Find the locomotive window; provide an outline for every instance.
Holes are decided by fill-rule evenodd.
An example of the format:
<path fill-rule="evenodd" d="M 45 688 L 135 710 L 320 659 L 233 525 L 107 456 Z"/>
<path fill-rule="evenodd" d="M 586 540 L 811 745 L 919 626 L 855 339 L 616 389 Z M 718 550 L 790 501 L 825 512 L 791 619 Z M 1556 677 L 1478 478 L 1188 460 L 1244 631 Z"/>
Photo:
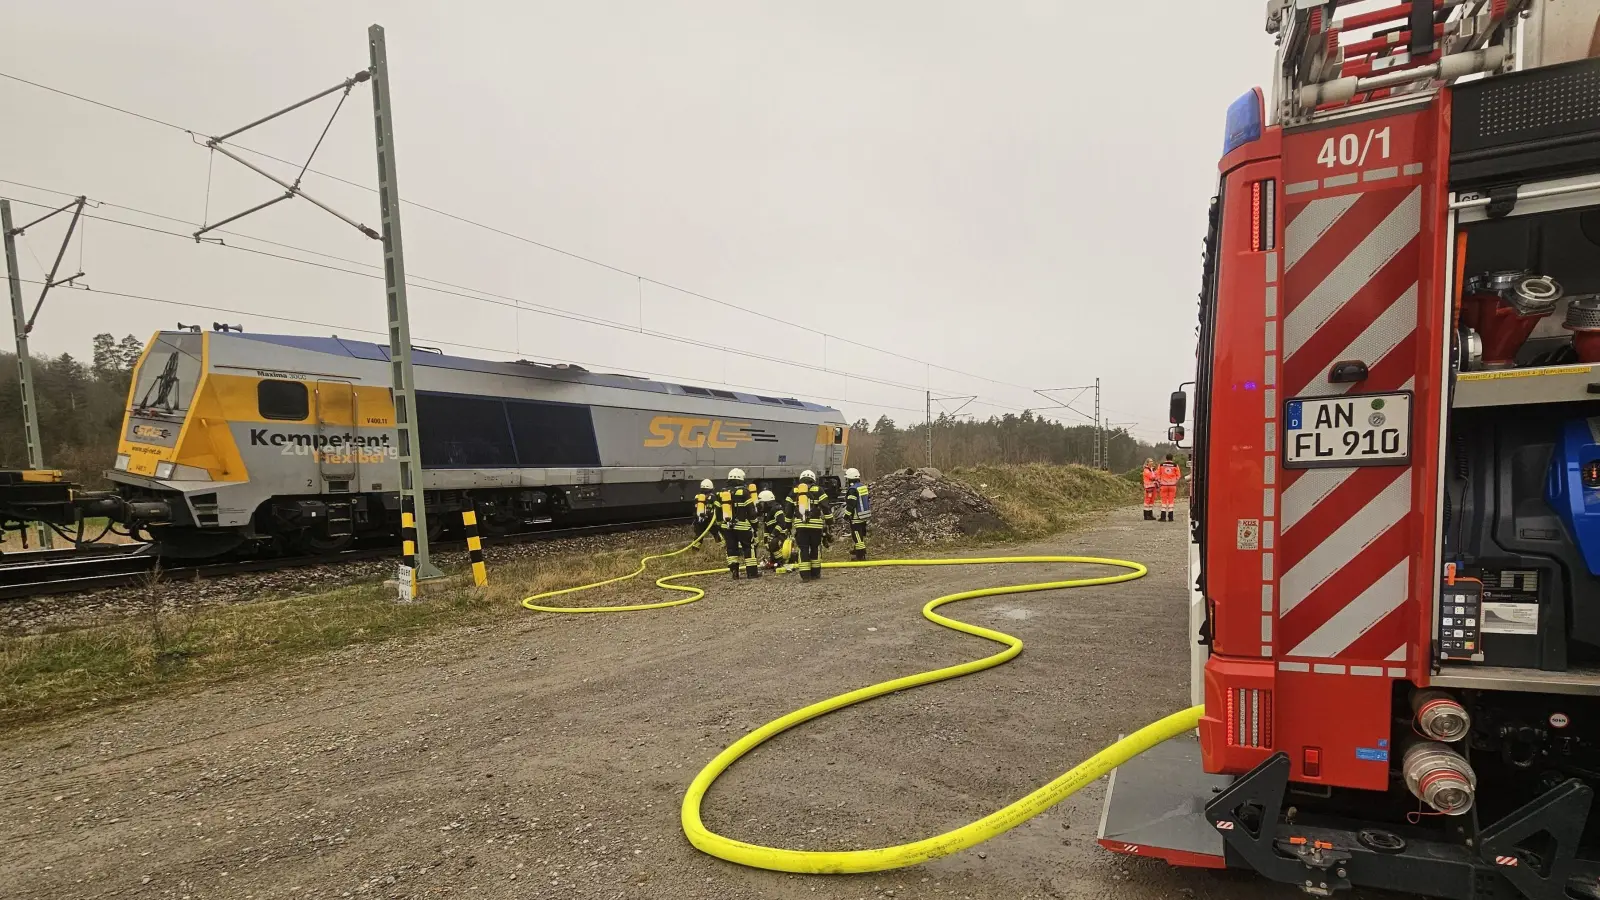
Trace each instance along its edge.
<path fill-rule="evenodd" d="M 732 392 L 716 389 L 711 389 L 710 394 L 716 397 L 733 400 L 737 400 L 737 395 Z"/>
<path fill-rule="evenodd" d="M 458 395 L 424 393 L 417 396 L 417 405 L 422 463 L 424 467 L 509 467 L 517 464 L 503 401 Z"/>
<path fill-rule="evenodd" d="M 685 386 L 679 385 L 685 393 L 698 396 L 711 396 L 712 392 L 708 389 L 697 387 Z"/>
<path fill-rule="evenodd" d="M 257 397 L 259 414 L 266 419 L 301 421 L 307 418 L 309 411 L 309 392 L 306 384 L 302 382 L 278 380 L 263 380 L 258 382 Z"/>
<path fill-rule="evenodd" d="M 506 409 L 515 442 L 519 465 L 526 467 L 576 466 L 598 466 L 600 461 L 592 416 L 589 407 L 519 401 L 507 401 Z"/>

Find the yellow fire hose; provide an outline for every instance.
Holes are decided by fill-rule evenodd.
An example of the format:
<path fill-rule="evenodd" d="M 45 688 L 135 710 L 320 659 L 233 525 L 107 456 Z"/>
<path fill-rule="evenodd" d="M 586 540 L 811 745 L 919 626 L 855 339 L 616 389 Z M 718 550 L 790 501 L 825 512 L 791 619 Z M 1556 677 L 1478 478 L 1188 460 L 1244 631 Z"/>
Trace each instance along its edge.
<path fill-rule="evenodd" d="M 702 800 L 716 778 L 751 750 L 784 731 L 831 712 L 884 695 L 979 672 L 1007 662 L 1023 650 L 1023 641 L 1011 635 L 937 614 L 940 606 L 968 599 L 1124 582 L 1142 577 L 1149 571 L 1139 563 L 1109 558 L 1065 556 L 1024 556 L 1012 557 L 877 560 L 822 563 L 825 568 L 847 568 L 1038 563 L 1065 563 L 1116 566 L 1128 571 L 1112 575 L 977 589 L 945 595 L 928 602 L 922 609 L 923 616 L 938 625 L 1001 644 L 1005 649 L 980 659 L 888 680 L 816 702 L 762 725 L 722 751 L 697 774 L 686 791 L 680 813 L 682 827 L 691 844 L 707 854 L 741 865 L 800 874 L 843 874 L 871 872 L 906 867 L 963 850 L 1005 832 L 1040 813 L 1151 747 L 1195 728 L 1205 708 L 1197 706 L 1172 714 L 1114 743 L 1035 791 L 976 821 L 938 835 L 890 847 L 842 851 L 802 851 L 751 844 L 722 836 L 706 828 L 700 816 Z M 539 605 L 535 602 L 637 577 L 651 560 L 681 555 L 699 542 L 679 550 L 645 557 L 632 573 L 596 583 L 535 595 L 522 601 L 528 609 L 547 612 L 578 613 L 641 611 L 691 603 L 706 595 L 703 589 L 675 583 L 680 579 L 725 573 L 726 567 L 662 576 L 656 586 L 692 595 L 660 603 L 597 607 L 555 607 Z"/>

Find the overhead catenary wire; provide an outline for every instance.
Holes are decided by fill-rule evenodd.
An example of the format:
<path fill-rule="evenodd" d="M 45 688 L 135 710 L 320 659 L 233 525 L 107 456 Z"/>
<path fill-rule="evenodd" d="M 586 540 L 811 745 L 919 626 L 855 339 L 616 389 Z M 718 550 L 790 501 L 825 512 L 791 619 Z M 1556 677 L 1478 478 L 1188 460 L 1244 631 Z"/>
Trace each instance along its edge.
<path fill-rule="evenodd" d="M 194 302 L 77 285 L 73 285 L 70 290 L 164 305 L 231 314 L 330 330 L 330 333 L 345 332 L 384 337 L 383 331 L 353 326 L 345 326 L 321 321 L 275 315 Z M 417 334 L 416 339 L 435 345 L 511 355 L 520 355 L 507 348 L 487 346 Z M 833 397 L 806 392 L 806 397 L 838 403 L 852 403 L 873 408 L 910 412 L 920 412 L 913 408 L 872 401 Z M 620 370 L 618 374 L 636 374 L 676 381 L 698 381 L 703 379 L 603 363 L 592 364 Z M 723 381 L 717 383 L 762 394 L 784 394 L 791 388 L 777 388 Z M 41 285 L 43 281 L 21 278 L 19 283 Z M 554 358 L 535 356 L 535 361 L 560 362 Z"/>
<path fill-rule="evenodd" d="M 706 349 L 718 349 L 764 361 L 793 366 L 921 393 L 922 387 L 842 370 L 816 366 L 791 360 L 729 349 L 664 332 L 647 331 L 640 325 L 630 326 L 624 323 L 550 307 L 502 294 L 438 279 L 408 273 L 407 283 L 413 287 L 491 303 L 495 301 L 416 284 L 421 281 L 508 301 L 520 309 L 680 342 L 689 342 Z M 370 269 L 382 270 L 379 265 L 224 229 L 215 229 L 218 233 Z M 177 217 L 99 199 L 100 205 L 190 226 L 197 224 Z M 222 243 L 222 247 L 335 271 L 347 271 L 335 267 L 265 252 L 254 248 Z M 192 241 L 192 235 L 171 232 L 117 219 L 89 216 L 110 223 Z M 47 193 L 75 196 L 58 190 L 1 178 L 0 182 Z M 973 401 L 976 405 L 1013 412 L 1023 412 L 1022 408 L 979 399 Z M 914 408 L 872 404 L 916 413 Z M 39 205 L 17 198 L 15 202 Z M 361 276 L 367 273 L 346 272 Z M 382 276 L 366 275 L 375 279 Z"/>
<path fill-rule="evenodd" d="M 1031 393 L 1033 389 L 1016 383 L 977 374 L 829 333 L 822 330 L 671 283 L 491 225 L 414 200 L 402 199 L 402 203 L 436 215 L 636 279 L 641 288 L 646 283 L 823 337 L 824 361 L 828 341 L 834 341 L 964 377 Z M 0 72 L 2 78 L 118 113 L 194 137 L 203 133 L 163 119 L 4 72 Z M 291 168 L 299 168 L 301 177 L 308 173 L 372 193 L 378 192 L 375 187 L 309 167 L 309 158 L 302 164 L 231 141 L 224 141 L 240 150 Z M 773 362 L 871 381 L 908 390 L 919 390 L 923 388 L 858 374 L 784 360 L 772 359 Z M 1021 408 L 979 399 L 972 402 L 987 408 L 1020 413 Z M 234 232 L 239 237 L 289 248 L 293 246 Z M 183 220 L 113 204 L 108 205 L 134 212 L 179 221 Z M 293 248 L 297 251 L 336 259 L 340 258 L 304 248 Z M 463 290 L 486 293 L 477 289 L 451 285 Z M 629 330 L 644 333 L 641 323 Z M 343 261 L 366 267 L 370 264 L 349 260 Z M 660 332 L 654 332 L 656 336 L 680 339 Z M 423 278 L 438 284 L 450 284 L 436 279 Z M 209 177 L 208 173 L 207 215 L 209 211 Z"/>
<path fill-rule="evenodd" d="M 422 276 L 408 276 L 406 284 L 417 289 L 605 328 L 629 332 L 765 362 L 850 378 L 882 386 L 922 393 L 923 387 L 864 374 L 831 368 L 707 342 L 536 303 L 525 299 Z M 235 244 L 221 243 L 216 246 L 316 268 L 382 281 L 384 275 L 374 272 L 360 272 Z M 247 240 L 254 240 L 367 268 L 382 269 L 376 265 L 234 232 L 225 233 Z M 113 218 L 92 215 L 87 217 L 113 224 L 193 242 L 193 236 Z M 98 201 L 102 205 L 189 225 L 195 224 L 178 218 L 106 201 Z M 1016 412 L 1022 409 L 979 399 L 973 402 L 979 405 Z M 3 182 L 51 193 L 61 193 L 50 189 L 0 178 Z M 242 315 L 255 315 L 248 311 L 232 310 Z M 15 202 L 39 205 L 20 199 Z M 895 407 L 910 411 L 909 407 Z"/>
<path fill-rule="evenodd" d="M 213 304 L 163 298 L 104 289 L 92 288 L 81 285 L 73 285 L 71 289 L 94 294 L 215 312 L 325 329 L 384 337 L 384 331 L 354 326 L 344 326 L 320 321 L 262 313 L 257 311 L 217 306 Z M 712 380 L 717 383 L 762 394 L 780 394 L 794 392 L 792 387 L 778 388 L 692 376 L 641 369 L 630 366 L 599 362 L 591 364 L 657 378 L 669 379 L 675 382 Z M 488 346 L 435 337 L 419 335 L 417 339 L 440 345 L 514 356 L 529 356 L 551 362 L 560 362 L 557 358 L 533 354 L 525 354 L 518 350 Z M 878 401 L 836 397 L 805 391 L 806 397 L 842 404 L 854 404 L 875 409 L 884 409 L 916 414 L 924 410 Z M 259 254 L 270 258 L 305 264 L 334 271 L 348 271 L 334 267 L 264 252 L 234 245 L 222 245 L 229 248 Z M 189 236 L 113 219 L 85 216 L 114 224 L 123 225 L 138 229 L 192 240 Z M 408 284 L 415 288 L 440 292 L 469 299 L 484 299 L 468 295 L 417 284 L 408 278 Z M 1015 408 L 976 399 L 975 404 L 1015 412 L 1024 411 Z M 757 358 L 785 365 L 808 367 L 804 364 L 776 358 Z M 835 370 L 825 370 L 827 374 L 871 380 L 865 377 Z M 42 281 L 20 279 L 22 283 L 43 285 Z M 521 307 L 522 311 L 538 313 L 542 310 Z M 722 349 L 716 346 L 695 342 L 699 346 Z M 102 201 L 104 205 L 113 206 L 117 205 Z M 358 265 L 367 265 L 353 261 L 348 261 Z"/>
<path fill-rule="evenodd" d="M 328 330 L 332 333 L 343 332 L 385 337 L 382 331 L 315 320 L 262 313 L 257 311 L 217 306 L 213 304 L 159 297 L 74 284 L 69 290 L 123 299 L 249 317 Z M 792 387 L 779 388 L 649 370 L 603 362 L 594 362 L 593 365 L 619 370 L 618 374 L 639 375 L 679 382 L 712 380 L 716 383 L 749 391 L 757 394 L 780 395 L 792 392 Z M 911 413 L 921 413 L 920 409 L 876 401 L 837 397 L 806 391 L 805 395 L 809 399 Z M 416 335 L 417 340 L 441 346 L 518 356 L 524 355 L 510 349 L 469 343 L 425 335 Z M 554 363 L 562 360 L 534 354 L 534 360 Z M 19 283 L 42 286 L 42 280 L 20 278 Z"/>
<path fill-rule="evenodd" d="M 644 275 L 637 272 L 413 200 L 402 198 L 402 203 L 454 221 L 484 230 L 663 288 L 684 294 L 822 337 L 825 344 L 831 340 L 993 384 L 1030 392 L 1025 386 L 968 372 L 829 333 L 809 326 Z M 177 124 L 0 71 L 0 77 L 126 115 L 192 136 L 203 134 Z M 308 167 L 306 172 L 375 194 L 377 188 Z M 299 167 L 298 163 L 233 142 L 227 143 L 245 152 L 291 167 Z"/>

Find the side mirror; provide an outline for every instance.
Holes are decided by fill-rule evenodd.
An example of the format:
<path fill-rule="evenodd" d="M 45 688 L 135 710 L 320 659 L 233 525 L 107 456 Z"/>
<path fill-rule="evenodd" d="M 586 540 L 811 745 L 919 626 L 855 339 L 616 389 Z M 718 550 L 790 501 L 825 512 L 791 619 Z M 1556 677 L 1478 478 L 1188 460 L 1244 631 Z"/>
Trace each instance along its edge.
<path fill-rule="evenodd" d="M 1185 439 L 1185 430 L 1180 424 L 1169 427 L 1167 434 L 1168 441 L 1174 444 L 1179 444 Z"/>
<path fill-rule="evenodd" d="M 1169 422 L 1173 425 L 1181 425 L 1187 418 L 1187 394 L 1181 390 L 1172 393 L 1169 402 Z"/>

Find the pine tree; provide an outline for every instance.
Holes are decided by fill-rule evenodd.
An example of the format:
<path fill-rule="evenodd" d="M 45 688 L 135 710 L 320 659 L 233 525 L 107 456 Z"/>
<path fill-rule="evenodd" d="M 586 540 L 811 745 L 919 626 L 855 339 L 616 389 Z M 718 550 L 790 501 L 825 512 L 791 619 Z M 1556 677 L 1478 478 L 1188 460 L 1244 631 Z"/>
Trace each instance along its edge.
<path fill-rule="evenodd" d="M 120 367 L 121 358 L 114 337 L 109 333 L 101 333 L 94 336 L 92 343 L 92 368 L 97 376 L 110 372 Z"/>
<path fill-rule="evenodd" d="M 144 349 L 144 342 L 130 334 L 124 337 L 117 345 L 116 352 L 119 358 L 119 367 L 125 373 L 131 372 L 142 354 Z"/>
<path fill-rule="evenodd" d="M 873 428 L 872 433 L 876 441 L 876 450 L 874 456 L 875 471 L 881 474 L 894 470 L 902 465 L 902 435 L 893 421 L 886 415 L 882 415 Z"/>

